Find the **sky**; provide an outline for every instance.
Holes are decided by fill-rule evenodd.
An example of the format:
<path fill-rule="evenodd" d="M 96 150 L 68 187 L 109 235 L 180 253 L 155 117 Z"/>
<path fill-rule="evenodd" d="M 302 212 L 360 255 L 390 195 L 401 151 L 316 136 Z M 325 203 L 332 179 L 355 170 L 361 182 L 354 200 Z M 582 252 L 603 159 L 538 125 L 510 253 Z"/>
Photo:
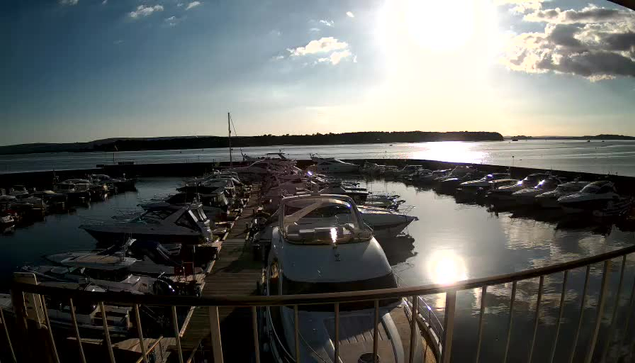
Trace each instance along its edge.
<path fill-rule="evenodd" d="M 297 134 L 361 131 L 496 131 L 506 135 L 582 135 L 606 133 L 635 135 L 635 12 L 609 2 L 517 0 L 324 0 L 308 1 L 286 0 L 3 0 L 0 6 L 0 145 L 37 142 L 76 142 L 112 137 L 137 137 L 227 134 L 227 112 L 231 112 L 238 135 Z"/>

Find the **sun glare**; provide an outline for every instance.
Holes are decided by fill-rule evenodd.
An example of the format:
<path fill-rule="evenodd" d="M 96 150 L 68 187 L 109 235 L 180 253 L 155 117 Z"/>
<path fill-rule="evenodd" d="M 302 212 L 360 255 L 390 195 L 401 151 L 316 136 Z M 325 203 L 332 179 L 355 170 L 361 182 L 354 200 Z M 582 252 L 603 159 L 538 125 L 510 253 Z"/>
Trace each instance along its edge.
<path fill-rule="evenodd" d="M 436 0 L 407 0 L 405 7 L 405 18 L 409 34 L 413 39 L 415 43 L 424 48 L 433 51 L 447 51 L 456 49 L 465 45 L 473 35 L 474 29 L 474 5 L 473 0 L 440 1 Z"/>
<path fill-rule="evenodd" d="M 451 251 L 437 251 L 431 255 L 429 261 L 426 265 L 428 266 L 430 275 L 434 283 L 445 285 L 451 284 L 468 278 L 466 265 L 462 257 Z"/>

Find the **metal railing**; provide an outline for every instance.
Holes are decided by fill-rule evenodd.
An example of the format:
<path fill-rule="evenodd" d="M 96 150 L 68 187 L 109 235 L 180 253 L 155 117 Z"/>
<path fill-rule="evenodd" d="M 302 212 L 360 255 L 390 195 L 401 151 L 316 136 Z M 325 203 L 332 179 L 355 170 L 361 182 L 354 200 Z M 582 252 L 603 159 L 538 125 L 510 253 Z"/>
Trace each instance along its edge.
<path fill-rule="evenodd" d="M 562 274 L 562 290 L 559 301 L 559 310 L 551 347 L 540 346 L 542 352 L 549 350 L 549 361 L 554 362 L 557 348 L 566 349 L 559 345 L 567 288 L 572 270 L 584 267 L 584 282 L 572 346 L 567 348 L 570 362 L 574 361 L 587 308 L 591 266 L 598 263 L 603 264 L 599 293 L 595 307 L 595 321 L 587 326 L 592 330 L 587 343 L 583 361 L 587 363 L 595 359 L 602 362 L 608 361 L 611 348 L 617 344 L 619 358 L 624 358 L 623 348 L 628 346 L 626 353 L 631 354 L 631 346 L 626 342 L 635 301 L 635 284 L 631 291 L 621 337 L 613 337 L 618 324 L 617 312 L 621 295 L 626 289 L 623 285 L 628 256 L 635 252 L 635 245 L 625 248 L 578 260 L 515 273 L 463 281 L 449 285 L 432 285 L 363 291 L 304 295 L 251 296 L 229 296 L 212 298 L 169 296 L 134 295 L 122 293 L 89 292 L 22 283 L 13 283 L 12 292 L 16 317 L 26 317 L 24 302 L 25 296 L 47 296 L 69 301 L 72 308 L 74 302 L 97 302 L 101 311 L 105 338 L 111 362 L 115 361 L 106 316 L 105 304 L 120 306 L 132 306 L 136 314 L 136 329 L 140 342 L 144 342 L 141 321 L 138 314 L 140 305 L 170 307 L 177 354 L 180 363 L 185 361 L 181 345 L 176 307 L 209 307 L 210 340 L 214 363 L 223 362 L 222 340 L 219 317 L 219 307 L 235 307 L 250 308 L 252 316 L 253 348 L 256 363 L 261 361 L 261 350 L 258 311 L 260 307 L 290 307 L 295 313 L 295 347 L 288 347 L 297 362 L 300 354 L 298 307 L 313 305 L 333 305 L 335 330 L 333 361 L 337 361 L 341 351 L 340 342 L 340 304 L 359 302 L 374 302 L 373 353 L 377 358 L 380 301 L 388 299 L 409 298 L 411 309 L 410 316 L 418 319 L 411 319 L 410 342 L 414 343 L 419 330 L 414 328 L 416 321 L 425 323 L 428 329 L 420 329 L 424 334 L 430 330 L 439 337 L 436 361 L 446 363 L 452 359 L 457 303 L 457 293 L 467 290 L 478 289 L 481 297 L 479 309 L 478 326 L 474 336 L 477 347 L 473 360 L 478 363 L 482 352 L 485 310 L 488 287 L 512 283 L 506 334 L 501 344 L 505 346 L 503 360 L 507 361 L 510 354 L 510 343 L 514 326 L 514 312 L 519 282 L 539 278 L 538 291 L 535 297 L 535 315 L 527 358 L 529 363 L 534 358 L 545 279 L 551 275 Z M 603 347 L 597 344 L 608 294 L 610 268 L 615 259 L 621 259 L 621 265 L 613 307 L 603 339 Z M 419 307 L 431 308 L 420 298 L 433 294 L 445 294 L 445 311 L 442 323 L 419 311 Z M 16 361 L 16 340 L 12 338 L 7 328 L 6 313 L 2 313 L 0 317 L 12 355 Z M 85 356 L 74 310 L 71 308 L 74 331 L 78 342 L 78 349 L 83 362 Z M 49 330 L 54 360 L 59 362 L 46 306 L 42 302 L 46 325 Z M 149 349 L 142 344 L 142 361 L 148 362 Z M 408 356 L 412 358 L 415 344 L 411 344 Z"/>

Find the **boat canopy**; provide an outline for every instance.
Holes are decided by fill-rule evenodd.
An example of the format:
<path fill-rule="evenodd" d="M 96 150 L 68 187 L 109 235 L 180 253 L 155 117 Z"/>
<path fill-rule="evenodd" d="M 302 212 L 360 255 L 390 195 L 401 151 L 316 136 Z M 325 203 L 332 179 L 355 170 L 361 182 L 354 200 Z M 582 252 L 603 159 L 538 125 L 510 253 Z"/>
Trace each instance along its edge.
<path fill-rule="evenodd" d="M 363 223 L 358 210 L 350 197 L 330 195 L 312 195 L 308 196 L 299 196 L 284 198 L 281 204 L 280 226 L 283 236 L 288 242 L 296 244 L 335 244 L 366 241 L 372 238 L 372 231 Z"/>

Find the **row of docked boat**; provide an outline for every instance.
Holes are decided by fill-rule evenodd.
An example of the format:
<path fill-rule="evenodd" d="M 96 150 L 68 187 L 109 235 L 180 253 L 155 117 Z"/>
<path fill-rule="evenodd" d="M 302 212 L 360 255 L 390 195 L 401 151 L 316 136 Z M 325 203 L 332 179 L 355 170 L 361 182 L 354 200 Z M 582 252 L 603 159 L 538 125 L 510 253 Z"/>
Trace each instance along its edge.
<path fill-rule="evenodd" d="M 110 195 L 135 189 L 136 180 L 129 178 L 113 178 L 105 174 L 93 174 L 81 179 L 69 179 L 55 183 L 51 189 L 38 190 L 21 185 L 16 185 L 7 189 L 0 189 L 0 231 L 5 233 L 13 231 L 15 226 L 26 224 L 39 220 L 48 214 L 66 212 L 74 206 L 86 204 L 90 202 L 103 201 Z"/>
<path fill-rule="evenodd" d="M 436 170 L 428 170 L 418 166 L 401 168 L 401 172 L 396 174 L 400 180 L 414 184 L 433 188 L 440 193 L 455 195 L 457 199 L 464 201 L 478 201 L 506 208 L 521 207 L 533 207 L 549 209 L 560 209 L 567 213 L 582 213 L 591 214 L 597 217 L 613 217 L 623 215 L 631 210 L 633 203 L 633 197 L 619 194 L 613 182 L 606 180 L 589 181 L 579 180 L 568 180 L 552 173 L 533 173 L 520 180 L 512 178 L 509 173 L 491 173 L 487 174 L 472 167 L 460 166 L 452 169 Z"/>
<path fill-rule="evenodd" d="M 140 205 L 142 212 L 123 220 L 113 220 L 79 226 L 96 239 L 96 249 L 88 251 L 71 251 L 45 256 L 43 264 L 36 266 L 24 266 L 15 278 L 26 282 L 77 290 L 159 295 L 200 296 L 205 282 L 205 277 L 217 256 L 220 241 L 225 239 L 246 202 L 250 187 L 239 180 L 235 174 L 216 172 L 200 178 L 189 180 L 179 187 L 175 194 L 161 200 L 155 200 Z M 134 335 L 132 330 L 135 319 L 131 308 L 123 306 L 106 306 L 109 330 L 114 339 L 123 339 Z M 75 306 L 82 337 L 103 337 L 103 327 L 100 308 L 94 305 L 81 305 Z M 139 315 L 145 329 L 161 334 L 171 331 L 171 313 L 169 309 L 142 307 Z M 55 301 L 47 297 L 45 301 L 52 324 L 59 328 L 72 328 L 70 306 L 65 302 Z M 0 299 L 0 304 L 8 313 L 12 312 L 10 295 L 2 295 Z M 179 308 L 179 319 L 183 320 L 192 309 Z"/>

